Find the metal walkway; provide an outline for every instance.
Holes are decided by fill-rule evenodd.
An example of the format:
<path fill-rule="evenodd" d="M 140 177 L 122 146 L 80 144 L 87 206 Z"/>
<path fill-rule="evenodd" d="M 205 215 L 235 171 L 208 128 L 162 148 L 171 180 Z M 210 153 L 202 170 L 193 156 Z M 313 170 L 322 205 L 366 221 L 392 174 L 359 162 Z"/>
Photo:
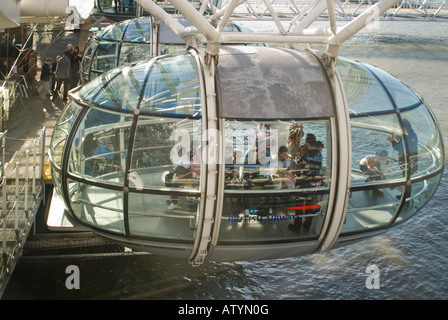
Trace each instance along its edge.
<path fill-rule="evenodd" d="M 52 200 L 48 194 L 52 184 L 47 155 L 48 143 L 50 142 L 53 129 L 65 105 L 61 99 L 51 101 L 42 93 L 37 96 L 31 95 L 26 80 L 21 78 L 9 82 L 13 84 L 0 101 L 3 110 L 0 121 L 0 193 L 0 300 L 5 290 L 8 282 L 19 259 L 31 253 L 34 259 L 40 256 L 40 252 L 71 248 L 82 248 L 105 245 L 110 243 L 95 235 L 91 232 L 75 230 L 64 228 L 52 233 L 39 230 L 46 221 L 46 217 L 36 217 L 45 221 L 35 220 L 36 216 L 43 208 L 47 209 Z M 65 31 L 63 25 L 35 25 L 30 27 L 28 41 L 32 41 L 32 48 L 39 53 L 39 64 L 47 57 L 53 58 L 63 53 L 68 43 L 83 47 L 90 34 L 88 28 L 82 28 L 79 32 Z"/>
<path fill-rule="evenodd" d="M 33 225 L 35 216 L 44 198 L 44 177 L 43 173 L 45 149 L 45 128 L 43 128 L 39 137 L 33 140 L 33 142 L 24 152 L 20 150 L 15 153 L 11 162 L 7 163 L 6 146 L 8 138 L 6 132 L 1 134 L 2 166 L 2 177 L 0 189 L 0 203 L 1 207 L 0 224 L 1 253 L 0 260 L 0 298 L 4 290 L 17 262 L 21 255 L 27 237 Z"/>

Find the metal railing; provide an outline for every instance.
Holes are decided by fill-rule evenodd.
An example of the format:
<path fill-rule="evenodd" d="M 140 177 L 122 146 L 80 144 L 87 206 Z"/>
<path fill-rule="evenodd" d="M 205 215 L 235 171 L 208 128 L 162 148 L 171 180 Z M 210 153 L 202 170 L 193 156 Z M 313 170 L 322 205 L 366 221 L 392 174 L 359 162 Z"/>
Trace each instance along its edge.
<path fill-rule="evenodd" d="M 20 150 L 14 153 L 11 161 L 7 162 L 7 157 L 6 144 L 8 140 L 16 140 L 18 139 L 8 138 L 7 132 L 0 133 L 1 167 L 0 203 L 1 203 L 0 228 L 1 250 L 2 254 L 0 257 L 0 288 L 7 277 L 11 272 L 20 255 L 27 236 L 33 225 L 35 215 L 44 197 L 44 171 L 46 143 L 45 142 L 45 126 L 41 131 L 40 136 L 32 141 L 31 145 L 25 150 Z"/>

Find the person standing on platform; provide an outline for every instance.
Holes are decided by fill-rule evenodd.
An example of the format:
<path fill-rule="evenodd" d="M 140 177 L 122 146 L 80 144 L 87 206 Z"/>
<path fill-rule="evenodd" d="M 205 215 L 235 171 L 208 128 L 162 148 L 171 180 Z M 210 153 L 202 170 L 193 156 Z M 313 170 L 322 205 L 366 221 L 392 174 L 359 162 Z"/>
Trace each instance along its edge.
<path fill-rule="evenodd" d="M 80 70 L 81 62 L 83 57 L 83 53 L 82 51 L 78 51 L 76 55 L 73 59 L 72 66 L 72 88 L 77 87 L 79 83 L 80 79 Z M 76 52 L 76 48 L 79 48 L 77 46 L 75 49 Z"/>
<path fill-rule="evenodd" d="M 36 95 L 38 95 L 36 80 L 37 73 L 38 69 L 37 62 L 38 52 L 34 51 L 29 59 L 28 64 L 27 78 L 28 78 L 30 90 L 31 90 L 31 94 Z"/>
<path fill-rule="evenodd" d="M 50 86 L 51 74 L 52 76 L 51 69 L 51 64 L 52 60 L 51 58 L 47 58 L 45 64 L 43 65 L 41 74 L 40 79 L 42 82 L 46 96 L 49 97 L 51 96 Z"/>
<path fill-rule="evenodd" d="M 57 79 L 57 85 L 55 90 L 53 93 L 53 100 L 57 98 L 58 97 L 58 93 L 62 85 L 64 86 L 63 97 L 63 101 L 66 102 L 68 97 L 68 91 L 70 88 L 70 69 L 71 65 L 69 57 L 70 53 L 70 51 L 65 51 L 63 56 L 60 60 L 57 65 L 56 73 Z"/>
<path fill-rule="evenodd" d="M 52 93 L 55 89 L 56 83 L 57 83 L 57 79 L 56 72 L 58 63 L 61 58 L 61 56 L 59 55 L 57 55 L 54 62 L 53 61 L 51 69 L 52 75 L 51 91 Z"/>
<path fill-rule="evenodd" d="M 73 88 L 77 86 L 79 81 L 79 72 L 80 62 L 81 60 L 79 56 L 79 48 L 77 45 L 70 54 L 69 57 L 71 63 L 71 67 L 70 72 L 71 70 L 70 79 L 70 84 L 71 88 Z"/>

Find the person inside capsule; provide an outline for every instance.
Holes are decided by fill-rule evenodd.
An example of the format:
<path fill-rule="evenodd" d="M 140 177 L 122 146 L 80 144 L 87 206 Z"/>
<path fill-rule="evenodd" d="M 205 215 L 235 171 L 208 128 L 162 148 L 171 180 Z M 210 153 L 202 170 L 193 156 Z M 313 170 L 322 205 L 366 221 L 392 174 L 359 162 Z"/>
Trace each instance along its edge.
<path fill-rule="evenodd" d="M 321 187 L 325 188 L 323 165 L 323 143 L 316 140 L 316 135 L 309 133 L 307 141 L 301 146 L 299 141 L 304 135 L 302 123 L 280 122 L 269 124 L 254 122 L 244 130 L 230 130 L 230 126 L 235 129 L 239 124 L 235 122 L 227 127 L 225 152 L 228 159 L 226 163 L 225 188 L 227 190 L 226 201 L 223 207 L 223 216 L 238 216 L 242 219 L 249 219 L 248 223 L 255 221 L 259 223 L 264 219 L 284 219 L 293 215 L 296 221 L 288 228 L 292 235 L 305 234 L 311 232 L 314 216 L 320 212 L 322 197 Z M 325 126 L 309 123 L 309 128 L 314 128 L 321 139 L 326 139 L 325 132 L 320 132 Z M 286 146 L 287 144 L 295 151 L 295 163 L 290 150 Z M 274 193 L 265 193 L 271 189 Z"/>

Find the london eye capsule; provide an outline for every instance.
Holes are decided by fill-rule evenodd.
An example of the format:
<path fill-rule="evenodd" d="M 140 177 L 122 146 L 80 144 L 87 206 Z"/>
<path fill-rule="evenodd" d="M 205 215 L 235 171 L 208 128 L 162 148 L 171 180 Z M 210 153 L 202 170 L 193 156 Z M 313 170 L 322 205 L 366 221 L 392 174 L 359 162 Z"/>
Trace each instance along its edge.
<path fill-rule="evenodd" d="M 154 253 L 187 258 L 194 265 L 207 260 L 246 260 L 279 258 L 320 252 L 349 241 L 356 241 L 385 231 L 409 219 L 424 206 L 434 193 L 440 181 L 444 164 L 443 141 L 434 116 L 418 95 L 396 78 L 376 67 L 340 58 L 334 74 L 330 74 L 315 54 L 307 50 L 250 46 L 222 46 L 212 82 L 202 57 L 195 48 L 112 69 L 71 93 L 71 99 L 55 127 L 50 148 L 52 175 L 57 193 L 63 198 L 69 214 L 98 234 L 125 246 Z"/>
<path fill-rule="evenodd" d="M 129 19 L 112 24 L 97 32 L 90 38 L 86 44 L 80 70 L 80 76 L 82 83 L 86 83 L 107 71 L 124 64 L 130 64 L 162 54 L 185 50 L 185 41 L 177 35 L 163 23 L 157 24 L 157 28 L 154 28 L 155 23 L 151 16 L 144 16 L 137 18 Z M 246 27 L 229 21 L 224 30 L 224 32 L 232 31 L 237 32 L 252 32 Z M 191 23 L 185 19 L 176 19 L 176 21 L 184 26 L 191 26 Z"/>

